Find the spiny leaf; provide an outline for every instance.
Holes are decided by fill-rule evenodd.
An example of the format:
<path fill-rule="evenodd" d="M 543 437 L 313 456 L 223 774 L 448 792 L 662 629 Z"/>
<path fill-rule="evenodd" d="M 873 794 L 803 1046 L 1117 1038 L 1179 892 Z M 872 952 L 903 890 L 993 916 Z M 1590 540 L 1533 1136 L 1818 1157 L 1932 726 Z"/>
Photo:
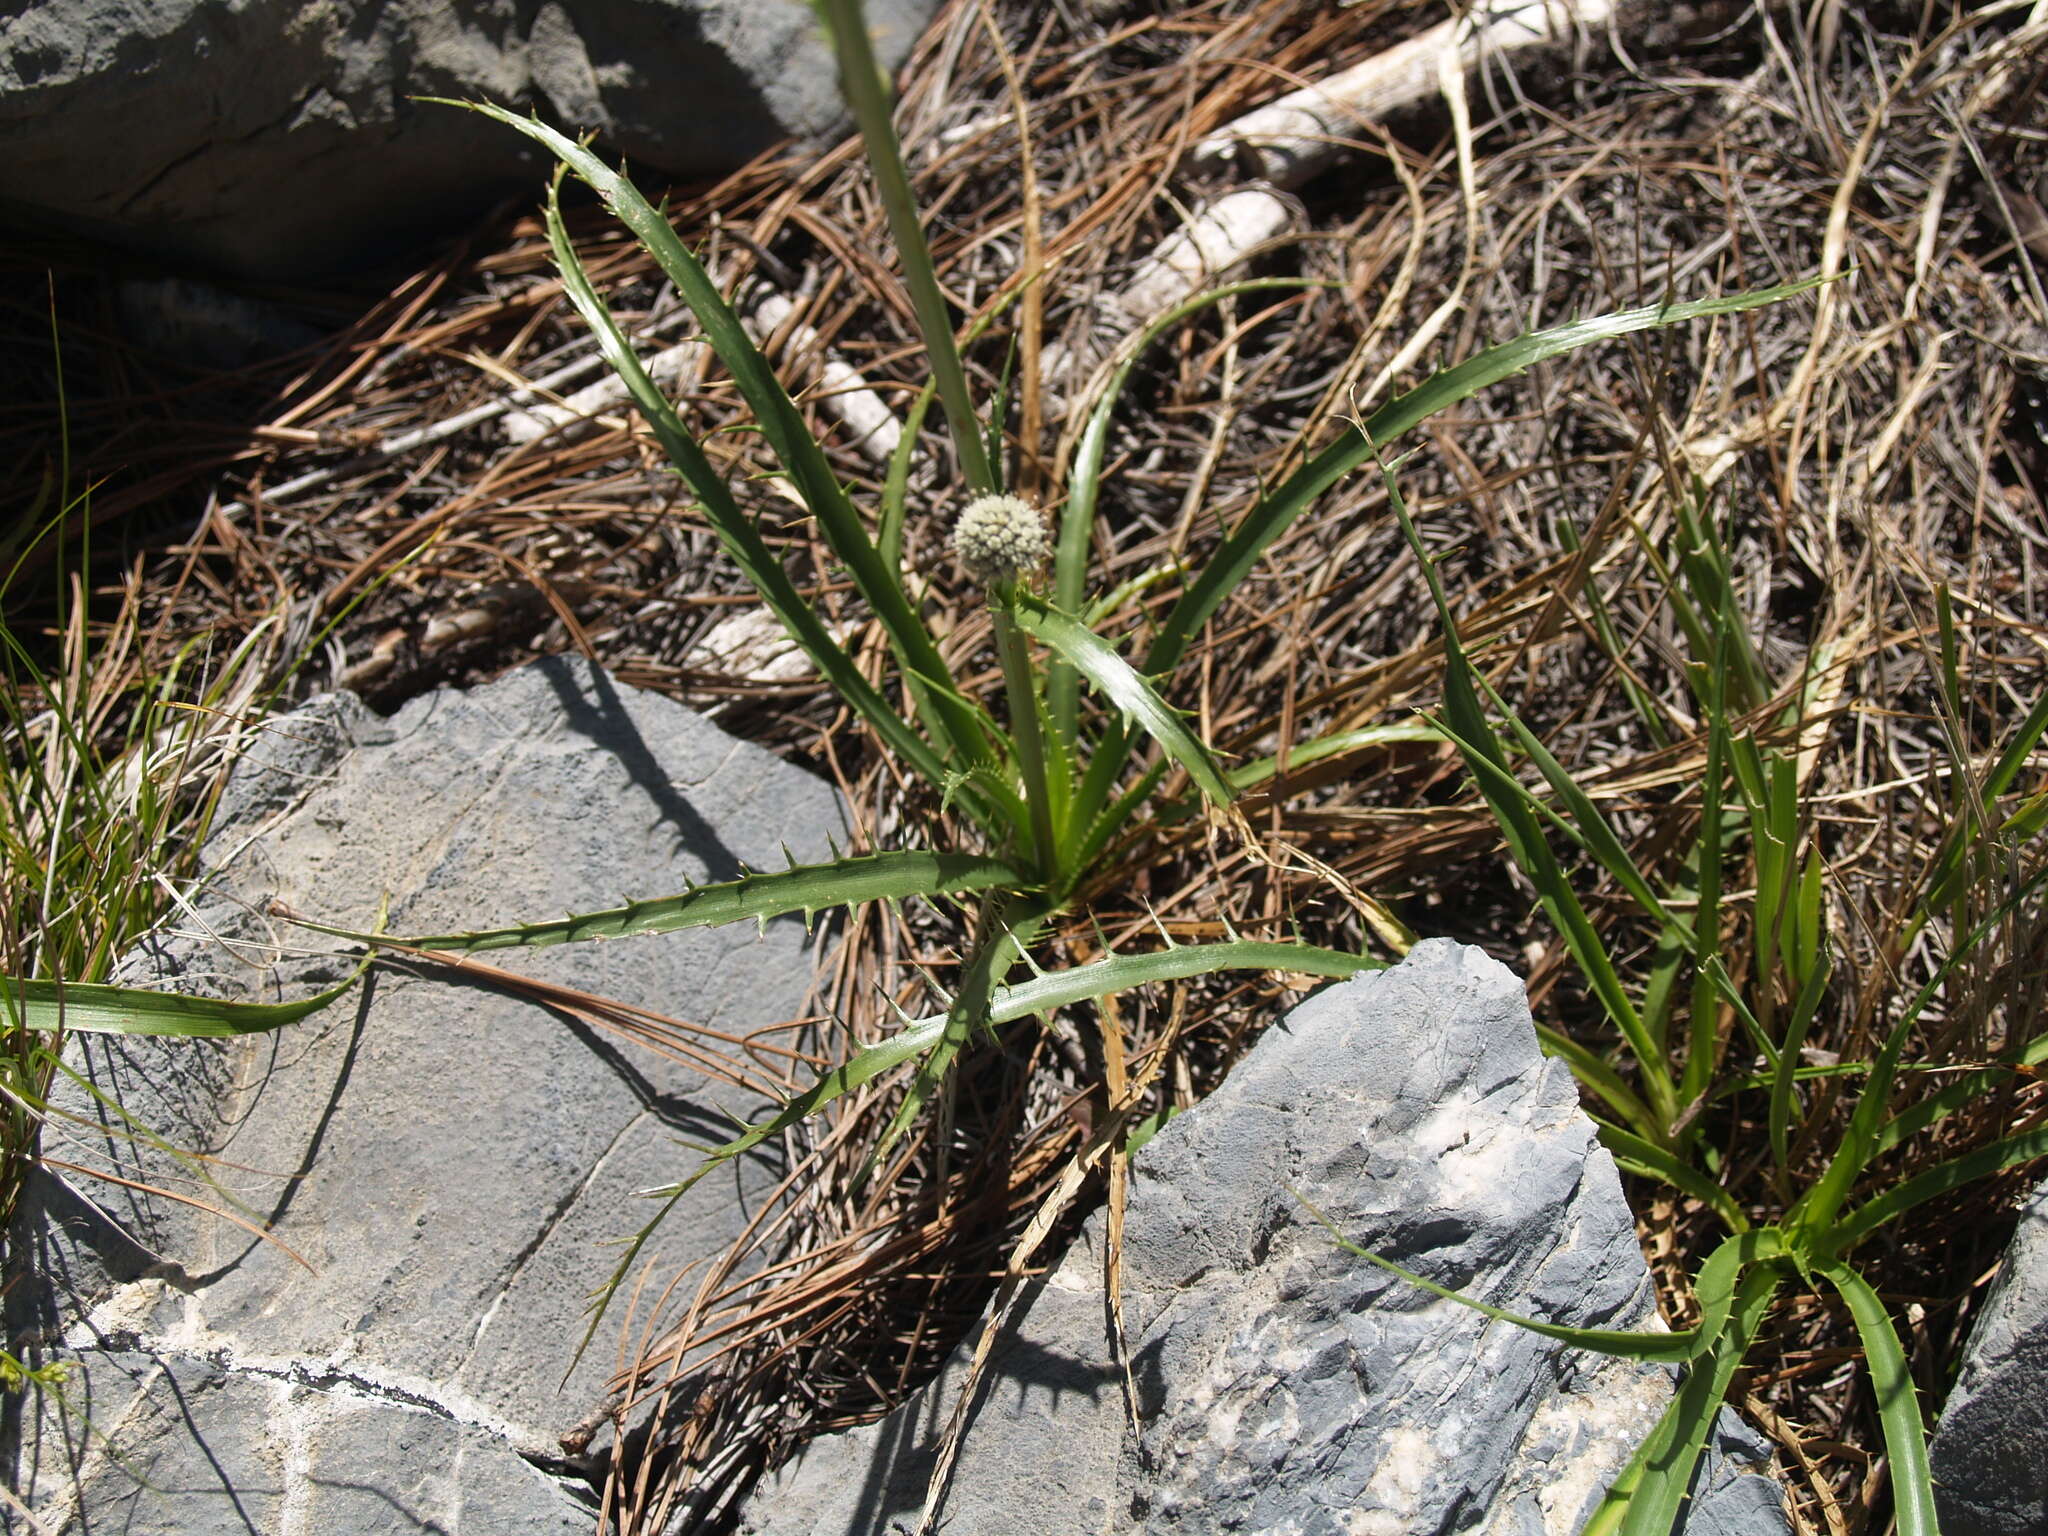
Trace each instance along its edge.
<path fill-rule="evenodd" d="M 1335 978 L 1383 968 L 1384 962 L 1365 956 L 1315 946 L 1240 940 L 1181 944 L 1167 950 L 1132 955 L 1117 955 L 1064 971 L 1050 972 L 1020 985 L 999 989 L 991 1008 L 991 1022 L 1000 1023 L 1156 981 L 1187 978 L 1230 970 L 1291 972 Z"/>
<path fill-rule="evenodd" d="M 1843 1295 L 1864 1348 L 1865 1360 L 1876 1395 L 1889 1463 L 1897 1536 L 1940 1536 L 1924 1427 L 1911 1369 L 1896 1331 L 1877 1292 L 1856 1271 L 1839 1262 L 1823 1262 L 1813 1267 Z"/>
<path fill-rule="evenodd" d="M 1047 973 L 1015 986 L 996 986 L 988 1004 L 988 1023 L 995 1026 L 1156 981 L 1182 979 L 1230 970 L 1288 971 L 1339 978 L 1384 966 L 1380 960 L 1313 946 L 1249 941 L 1228 941 L 1203 944 L 1185 944 L 1168 951 L 1111 957 L 1060 972 Z M 745 1151 L 893 1067 L 922 1053 L 941 1039 L 949 1016 L 941 1014 L 919 1018 L 825 1075 L 771 1117 L 709 1153 L 708 1161 L 722 1160 Z"/>
<path fill-rule="evenodd" d="M 665 932 L 818 911 L 871 901 L 969 892 L 1022 883 L 1020 872 L 1004 861 L 986 856 L 895 850 L 695 887 L 676 895 L 637 902 L 609 910 L 477 932 L 392 939 L 355 933 L 296 918 L 302 927 L 363 942 L 442 952 L 470 953 L 503 948 L 535 948 L 564 943 Z"/>
<path fill-rule="evenodd" d="M 1041 976 L 1015 987 L 996 986 L 987 1001 L 987 1024 L 992 1027 L 1151 981 L 1185 978 L 1229 969 L 1280 970 L 1339 977 L 1379 966 L 1380 962 L 1344 952 L 1313 947 L 1236 941 L 1185 945 L 1164 953 L 1115 956 L 1064 972 Z M 654 1192 L 663 1203 L 652 1218 L 628 1241 L 626 1252 L 596 1296 L 594 1314 L 577 1355 L 587 1346 L 613 1295 L 665 1217 L 691 1188 L 709 1173 L 885 1073 L 932 1050 L 943 1043 L 957 994 L 947 1012 L 915 1020 L 828 1072 L 761 1122 L 707 1153 L 698 1167 L 676 1184 Z M 1036 921 L 1027 907 L 1023 920 Z"/>
<path fill-rule="evenodd" d="M 800 592 L 751 519 L 739 507 L 725 481 L 647 372 L 586 274 L 560 217 L 558 186 L 551 184 L 546 213 L 549 236 L 566 295 L 592 330 L 605 357 L 627 389 L 676 470 L 693 491 L 720 542 L 788 632 L 840 694 L 904 760 L 934 782 L 945 772 L 938 755 L 867 679 Z"/>
<path fill-rule="evenodd" d="M 1598 1128 L 1599 1139 L 1624 1171 L 1660 1180 L 1697 1199 L 1714 1211 L 1733 1234 L 1749 1230 L 1748 1220 L 1733 1197 L 1713 1179 L 1673 1153 L 1621 1127 L 1601 1121 Z"/>
<path fill-rule="evenodd" d="M 596 192 L 671 278 L 753 412 L 754 418 L 828 542 L 884 626 L 912 683 L 947 684 L 950 675 L 931 635 L 907 599 L 897 572 L 885 563 L 807 423 L 703 265 L 676 234 L 666 217 L 592 151 L 541 122 L 487 103 L 439 101 L 483 113 L 539 142 Z M 929 701 L 953 747 L 972 758 L 989 755 L 973 724 L 942 692 Z"/>
<path fill-rule="evenodd" d="M 1204 309 L 1239 294 L 1272 289 L 1294 290 L 1335 285 L 1296 278 L 1261 278 L 1228 284 L 1201 292 L 1155 318 L 1119 348 L 1103 388 L 1090 411 L 1065 480 L 1067 491 L 1056 542 L 1054 601 L 1068 613 L 1084 612 L 1094 521 L 1115 408 L 1131 372 L 1146 350 L 1172 327 Z M 1077 674 L 1069 667 L 1057 663 L 1049 674 L 1046 691 L 1059 732 L 1071 739 L 1077 727 Z M 1138 580 L 1156 579 L 1166 573 L 1154 570 Z"/>
<path fill-rule="evenodd" d="M 986 934 L 971 957 L 930 1050 L 925 1053 L 910 1087 L 892 1115 L 874 1149 L 869 1167 L 881 1162 L 917 1118 L 975 1032 L 994 1028 L 991 1003 L 998 984 L 1028 947 L 1051 910 L 1045 902 L 1031 902 L 1022 910 L 1008 914 L 999 905 L 994 911 L 995 931 Z"/>
<path fill-rule="evenodd" d="M 1436 726 L 1424 719 L 1413 719 L 1340 732 L 1293 743 L 1285 757 L 1290 774 L 1317 762 L 1364 747 L 1396 743 L 1431 743 L 1445 739 Z M 1228 771 L 1224 777 L 1234 790 L 1245 791 L 1276 777 L 1281 769 L 1278 755 L 1254 759 Z"/>
<path fill-rule="evenodd" d="M 1954 1159 L 1947 1160 L 1887 1190 L 1839 1220 L 1826 1237 L 1836 1252 L 1846 1251 L 1881 1226 L 1914 1207 L 2000 1171 L 2048 1157 L 2048 1130 L 2038 1130 L 1997 1140 Z"/>
<path fill-rule="evenodd" d="M 1759 1267 L 1743 1274 L 1722 1328 L 1704 1356 L 1691 1364 L 1678 1394 L 1586 1525 L 1583 1536 L 1669 1536 L 1685 1500 L 1697 1462 L 1740 1365 L 1781 1281 L 1773 1267 Z"/>

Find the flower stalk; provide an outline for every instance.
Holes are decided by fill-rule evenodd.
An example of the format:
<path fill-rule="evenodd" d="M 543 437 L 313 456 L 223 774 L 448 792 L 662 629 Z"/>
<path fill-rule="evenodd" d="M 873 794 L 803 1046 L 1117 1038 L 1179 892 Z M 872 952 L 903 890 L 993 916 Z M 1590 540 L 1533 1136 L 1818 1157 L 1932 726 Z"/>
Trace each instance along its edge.
<path fill-rule="evenodd" d="M 1029 815 L 1035 860 L 1042 880 L 1056 880 L 1058 848 L 1051 814 L 1050 788 L 1036 677 L 1022 630 L 1017 623 L 1018 583 L 1042 565 L 1049 551 L 1044 519 L 1036 507 L 1018 496 L 985 494 L 974 497 L 961 512 L 953 532 L 953 549 L 964 572 L 986 589 L 1009 710 L 1011 735 Z"/>
<path fill-rule="evenodd" d="M 1030 816 L 1035 858 L 1040 877 L 1051 884 L 1057 881 L 1058 850 L 1050 813 L 1050 785 L 1039 719 L 1036 684 L 1025 641 L 1014 619 L 1015 582 L 1002 579 L 989 588 L 990 607 L 1024 796 Z"/>

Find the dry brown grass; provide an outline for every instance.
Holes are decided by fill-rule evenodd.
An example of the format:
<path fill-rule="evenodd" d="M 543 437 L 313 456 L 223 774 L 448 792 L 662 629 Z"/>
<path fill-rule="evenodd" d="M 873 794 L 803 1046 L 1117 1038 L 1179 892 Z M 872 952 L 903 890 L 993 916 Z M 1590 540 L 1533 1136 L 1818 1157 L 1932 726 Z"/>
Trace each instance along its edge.
<path fill-rule="evenodd" d="M 1540 81 L 1495 69 L 1473 91 L 1475 205 L 1461 195 L 1454 142 L 1437 112 L 1361 132 L 1355 158 L 1305 191 L 1302 233 L 1258 258 L 1259 269 L 1329 279 L 1328 290 L 1247 297 L 1163 342 L 1120 418 L 1105 502 L 1104 586 L 1200 550 L 1344 411 L 1449 291 L 1465 299 L 1431 352 L 1451 357 L 1569 315 L 1855 267 L 1818 300 L 1560 361 L 1432 424 L 1403 482 L 1476 633 L 1499 637 L 1496 683 L 1589 783 L 1655 869 L 1684 829 L 1701 760 L 1670 613 L 1648 556 L 1689 473 L 1710 482 L 1767 664 L 1782 678 L 1817 650 L 1833 658 L 1798 744 L 1850 972 L 1817 1046 L 1853 1057 L 1929 954 L 1887 940 L 1952 809 L 1947 737 L 1981 754 L 2044 688 L 2048 339 L 2039 50 L 2023 9 L 1818 5 L 1740 15 L 1721 33 Z M 234 378 L 174 379 L 92 329 L 73 333 L 101 377 L 72 401 L 75 431 L 112 478 L 94 506 L 117 529 L 206 488 L 204 516 L 156 547 L 148 591 L 164 637 L 245 626 L 279 602 L 334 631 L 312 683 L 349 682 L 380 705 L 573 645 L 838 779 L 866 844 L 885 847 L 935 821 L 817 685 L 752 681 L 693 649 L 743 591 L 645 436 L 617 418 L 578 438 L 507 448 L 486 425 L 398 455 L 379 444 L 491 402 L 589 349 L 554 283 L 535 221 L 497 225 L 395 289 L 322 352 Z M 1140 994 L 1082 1034 L 1036 1034 L 973 1060 L 944 1121 L 924 1127 L 864 1189 L 856 1177 L 892 1101 L 877 1090 L 794 1142 L 791 1183 L 727 1270 L 644 1280 L 622 1394 L 663 1398 L 657 1431 L 613 1464 L 607 1504 L 619 1529 L 650 1531 L 684 1507 L 710 1528 L 766 1460 L 900 1400 L 959 1339 L 1101 1110 L 1104 1074 L 1158 1065 L 1153 1107 L 1199 1098 L 1290 993 L 1279 979 Z M 1348 64 L 1420 26 L 1421 6 L 1232 0 L 1183 8 L 1073 4 L 1000 8 L 1034 150 L 1047 350 L 1098 358 L 1101 298 L 1178 218 L 1173 168 L 1186 144 L 1292 81 Z M 1400 910 L 1415 929 L 1478 942 L 1522 966 L 1544 1016 L 1597 1040 L 1598 1020 L 1446 752 L 1409 743 L 1322 762 L 1249 804 L 1259 855 L 1163 834 L 1127 851 L 1093 913 L 1112 944 L 1149 928 L 1365 941 L 1358 913 L 1302 855 Z M 1432 705 L 1442 675 L 1435 623 L 1377 485 L 1362 476 L 1282 542 L 1211 628 L 1182 697 L 1210 739 L 1247 756 Z M 920 385 L 910 318 L 886 269 L 881 216 L 847 144 L 815 160 L 769 159 L 676 205 L 725 282 L 795 283 L 808 323 L 898 402 Z M 943 275 L 966 314 L 1018 280 L 1028 228 L 1006 65 L 974 5 L 957 3 L 922 46 L 901 113 Z M 1880 1531 L 1887 1509 L 1874 1416 L 1838 1316 L 1807 1302 L 1787 1308 L 1744 1401 L 1777 1442 L 1809 1530 Z M 1938 1395 L 2009 1223 L 2010 1177 L 1942 1207 L 1877 1265 L 1925 1390 Z M 961 939 L 943 913 L 867 914 L 839 933 L 807 1049 L 829 1059 L 889 1027 L 885 998 L 916 1012 Z M 2041 1007 L 2043 932 L 2031 919 L 1950 1000 L 1944 1060 L 1977 1060 L 1998 1041 L 1968 1036 Z M 942 559 L 938 521 L 951 500 L 928 455 L 907 542 L 960 656 L 972 656 L 985 623 Z M 582 250 L 622 318 L 659 318 L 652 265 L 611 226 L 580 217 Z M 1707 1226 L 1686 1204 L 1639 1189 L 1642 1231 L 1676 1317 Z M 806 526 L 758 480 L 750 494 L 821 602 L 860 624 Z M 1967 718 L 1944 720 L 1931 627 L 1937 585 L 1957 603 Z M 1071 400 L 1027 399 L 1047 436 L 1013 442 L 1020 478 L 1054 490 Z M 684 388 L 699 423 L 736 420 L 727 389 L 701 374 Z M 1754 1126 L 1732 1100 L 1716 1136 L 1739 1171 Z M 749 437 L 714 438 L 737 475 L 765 467 Z M 1099 939 L 1077 922 L 1048 958 L 1086 960 Z M 1588 905 L 1625 945 L 1626 905 L 1589 890 Z M 2042 1110 L 2027 1088 L 1986 1107 L 2016 1123 Z M 1000 334 L 972 355 L 990 387 L 1007 343 Z M 48 422 L 15 411 L 7 435 L 32 444 Z M 841 473 L 871 485 L 874 466 L 842 449 Z M 1663 707 L 1653 730 L 1628 688 Z"/>

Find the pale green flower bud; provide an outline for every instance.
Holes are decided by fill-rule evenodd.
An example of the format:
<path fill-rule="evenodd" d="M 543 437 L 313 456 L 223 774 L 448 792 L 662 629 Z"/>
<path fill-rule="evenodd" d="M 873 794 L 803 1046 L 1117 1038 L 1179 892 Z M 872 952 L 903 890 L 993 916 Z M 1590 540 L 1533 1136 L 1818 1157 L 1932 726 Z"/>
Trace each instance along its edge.
<path fill-rule="evenodd" d="M 1039 566 L 1048 554 L 1048 541 L 1041 513 L 1020 497 L 1005 495 L 982 495 L 970 501 L 960 515 L 953 536 L 953 547 L 962 567 L 971 578 L 984 584 L 1013 579 Z"/>

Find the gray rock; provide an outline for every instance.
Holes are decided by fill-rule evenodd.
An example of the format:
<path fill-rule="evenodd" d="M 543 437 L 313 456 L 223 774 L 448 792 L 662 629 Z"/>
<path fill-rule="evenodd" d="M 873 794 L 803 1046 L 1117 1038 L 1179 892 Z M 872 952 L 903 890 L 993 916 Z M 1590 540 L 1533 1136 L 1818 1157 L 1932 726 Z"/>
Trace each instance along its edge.
<path fill-rule="evenodd" d="M 1721 1410 L 1690 1488 L 1691 1500 L 1683 1509 L 1674 1536 L 1771 1536 L 1792 1530 L 1783 1487 L 1768 1471 L 1772 1445 L 1730 1409 Z"/>
<path fill-rule="evenodd" d="M 16 1241 L 8 1335 L 76 1350 L 96 1347 L 415 1410 L 492 1435 L 510 1453 L 559 1462 L 560 1437 L 604 1401 L 623 1305 L 565 1383 L 590 1296 L 618 1258 L 603 1242 L 629 1235 L 651 1212 L 639 1194 L 695 1166 L 686 1145 L 720 1141 L 768 1100 L 503 989 L 383 971 L 324 1014 L 275 1034 L 219 1043 L 74 1036 L 72 1061 L 97 1095 L 73 1095 L 75 1122 L 45 1141 L 51 1155 L 206 1199 L 273 1229 L 274 1244 L 209 1211 L 75 1176 L 40 1178 Z M 320 939 L 264 914 L 271 900 L 344 927 L 368 929 L 388 896 L 391 932 L 445 932 L 599 909 L 784 861 L 826 858 L 842 820 L 829 788 L 663 698 L 620 686 L 584 662 L 557 658 L 468 693 L 440 691 L 381 721 L 343 694 L 275 722 L 232 779 L 207 849 L 209 896 L 127 966 L 124 979 L 237 998 L 295 997 L 351 968 Z M 747 1029 L 801 1013 L 813 970 L 803 926 L 793 921 L 489 955 L 514 976 L 616 999 L 710 1028 Z M 646 1258 L 661 1280 L 726 1248 L 780 1172 L 771 1150 L 700 1184 L 672 1213 Z M 112 1103 L 167 1141 L 218 1160 L 197 1165 L 122 1134 Z"/>
<path fill-rule="evenodd" d="M 432 1402 L 412 1402 L 336 1375 L 315 1385 L 294 1376 L 199 1358 L 94 1351 L 78 1357 L 66 1389 L 75 1413 L 44 1412 L 22 1451 L 30 1487 L 39 1472 L 68 1492 L 39 1512 L 46 1528 L 223 1536 L 299 1531 L 354 1536 L 473 1532 L 480 1536 L 589 1536 L 596 1519 L 588 1488 L 534 1467 L 487 1428 L 463 1422 Z M 80 1454 L 93 1431 L 108 1437 L 119 1457 Z"/>
<path fill-rule="evenodd" d="M 1967 1345 L 1962 1367 L 1942 1411 L 1929 1451 L 1938 1511 L 1945 1536 L 2039 1536 L 2048 1529 L 2048 1184 L 2042 1184 L 2022 1214 L 2020 1224 Z"/>
<path fill-rule="evenodd" d="M 541 114 L 567 130 L 596 130 L 605 146 L 681 178 L 729 171 L 785 136 L 820 136 L 842 116 L 832 63 L 803 0 L 480 0 L 458 7 L 422 0 L 31 0 L 0 14 L 0 199 L 22 220 L 57 218 L 69 225 L 251 276 L 280 277 L 341 272 L 378 248 L 459 222 L 509 193 L 536 194 L 544 161 L 522 136 L 473 114 L 411 100 L 416 95 L 488 100 Z M 901 62 L 936 0 L 868 0 L 869 21 L 886 68 Z"/>
<path fill-rule="evenodd" d="M 210 284 L 175 278 L 124 279 L 116 288 L 116 311 L 127 336 L 166 360 L 187 368 L 234 369 L 320 342 L 325 333 L 276 305 L 236 294 Z"/>
<path fill-rule="evenodd" d="M 1211 1098 L 1169 1124 L 1139 1156 L 1126 1222 L 1122 1312 L 1138 1430 L 1128 1429 L 1122 1376 L 1107 1336 L 1101 1218 L 1024 1297 L 993 1354 L 944 1508 L 952 1529 L 1043 1536 L 1112 1532 L 1286 1532 L 1293 1536 L 1410 1536 L 1454 1530 L 1504 1536 L 1575 1533 L 1671 1396 L 1668 1371 L 1572 1350 L 1428 1295 L 1339 1250 L 1294 1195 L 1299 1190 L 1357 1243 L 1497 1306 L 1585 1327 L 1655 1326 L 1649 1281 L 1611 1159 L 1596 1143 L 1564 1065 L 1539 1057 L 1521 983 L 1477 950 L 1430 940 L 1394 969 L 1324 990 L 1268 1033 Z M 816 1442 L 754 1495 L 741 1520 L 750 1536 L 866 1536 L 914 1528 L 939 1440 L 965 1373 L 964 1347 L 934 1385 L 884 1422 Z M 1739 1472 L 1718 1449 L 1702 1470 L 1699 1533 L 1788 1531 L 1777 1485 Z"/>

